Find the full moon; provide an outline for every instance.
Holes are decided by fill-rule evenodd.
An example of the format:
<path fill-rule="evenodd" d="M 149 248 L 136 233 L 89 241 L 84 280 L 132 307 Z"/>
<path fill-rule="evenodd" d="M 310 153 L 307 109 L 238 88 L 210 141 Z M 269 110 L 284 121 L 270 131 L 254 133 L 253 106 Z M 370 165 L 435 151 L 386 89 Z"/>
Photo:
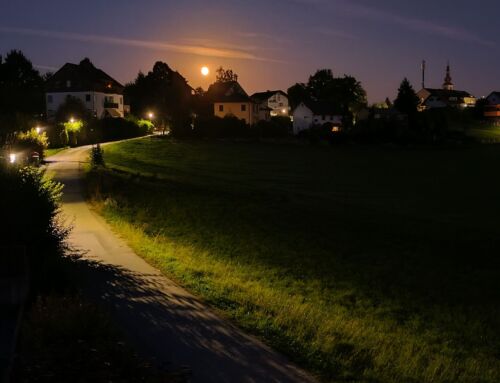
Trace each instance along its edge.
<path fill-rule="evenodd" d="M 204 66 L 201 69 L 201 73 L 203 76 L 207 76 L 209 73 L 210 72 L 208 67 Z"/>

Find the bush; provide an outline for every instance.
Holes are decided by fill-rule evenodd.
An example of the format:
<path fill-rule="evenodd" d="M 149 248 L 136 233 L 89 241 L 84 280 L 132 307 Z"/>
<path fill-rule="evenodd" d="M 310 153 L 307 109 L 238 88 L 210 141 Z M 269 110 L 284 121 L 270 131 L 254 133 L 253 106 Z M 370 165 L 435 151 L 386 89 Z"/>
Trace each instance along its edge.
<path fill-rule="evenodd" d="M 286 137 L 290 134 L 292 126 L 290 118 L 286 117 L 281 117 L 272 117 L 270 121 L 260 121 L 251 128 L 255 136 L 259 137 L 268 138 L 279 138 Z"/>
<path fill-rule="evenodd" d="M 30 131 L 20 133 L 17 135 L 16 140 L 14 146 L 17 151 L 22 151 L 27 158 L 32 152 L 38 152 L 42 160 L 44 152 L 48 147 L 48 138 L 45 132 L 39 133 L 34 129 L 28 130 Z"/>
<path fill-rule="evenodd" d="M 120 118 L 106 118 L 98 120 L 92 120 L 81 134 L 86 136 L 81 138 L 85 140 L 87 144 L 100 142 L 104 142 L 143 136 L 152 132 L 153 126 L 151 122 L 130 117 L 126 119 Z"/>
<path fill-rule="evenodd" d="M 92 167 L 103 166 L 105 165 L 104 160 L 104 152 L 99 143 L 98 145 L 93 146 L 90 153 L 91 165 Z"/>
<path fill-rule="evenodd" d="M 249 126 L 242 120 L 234 116 L 226 116 L 223 118 L 212 116 L 207 117 L 201 117 L 196 120 L 192 134 L 192 136 L 203 138 L 238 138 L 251 137 L 252 132 Z"/>
<path fill-rule="evenodd" d="M 59 225 L 57 217 L 62 189 L 62 185 L 46 177 L 44 171 L 39 168 L 27 167 L 21 168 L 10 166 L 0 166 L 0 209 L 2 213 L 2 239 L 1 247 L 18 247 L 24 249 L 31 263 L 32 277 L 36 280 L 43 272 L 52 259 L 60 255 L 65 248 L 64 241 L 68 231 Z M 1 250 L 0 254 L 6 254 Z"/>

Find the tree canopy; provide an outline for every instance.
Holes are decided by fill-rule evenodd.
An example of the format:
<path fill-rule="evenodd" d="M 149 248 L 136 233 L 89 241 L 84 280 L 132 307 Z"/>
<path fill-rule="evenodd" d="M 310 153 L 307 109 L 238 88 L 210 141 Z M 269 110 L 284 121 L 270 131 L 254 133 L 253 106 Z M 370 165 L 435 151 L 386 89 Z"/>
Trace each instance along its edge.
<path fill-rule="evenodd" d="M 4 58 L 0 57 L 0 136 L 10 131 L 29 129 L 29 126 L 25 126 L 25 123 L 38 117 L 44 113 L 45 106 L 44 93 L 44 82 L 43 78 L 21 51 L 11 50 Z"/>
<path fill-rule="evenodd" d="M 176 71 L 172 70 L 165 62 L 158 61 L 146 75 L 140 72 L 134 82 L 126 85 L 124 93 L 130 103 L 132 114 L 140 117 L 146 116 L 149 111 L 153 112 L 155 116 L 155 122 L 161 125 L 172 124 L 180 124 L 189 118 L 192 100 L 191 93 L 191 88 L 188 84 L 186 79 Z"/>
<path fill-rule="evenodd" d="M 410 116 L 414 115 L 417 111 L 418 106 L 420 101 L 417 95 L 408 79 L 404 78 L 399 87 L 398 92 L 397 98 L 394 102 L 394 106 L 399 112 L 404 113 Z"/>
<path fill-rule="evenodd" d="M 238 75 L 235 73 L 230 69 L 224 69 L 221 65 L 216 71 L 216 82 L 225 82 L 238 81 Z"/>
<path fill-rule="evenodd" d="M 331 103 L 339 107 L 339 112 L 346 114 L 355 113 L 362 107 L 366 105 L 366 93 L 361 84 L 357 79 L 351 76 L 345 75 L 341 77 L 335 77 L 331 69 L 320 69 L 314 74 L 310 76 L 307 84 L 301 83 L 297 83 L 288 89 L 289 100 L 293 109 L 302 102 L 315 101 L 325 101 Z"/>

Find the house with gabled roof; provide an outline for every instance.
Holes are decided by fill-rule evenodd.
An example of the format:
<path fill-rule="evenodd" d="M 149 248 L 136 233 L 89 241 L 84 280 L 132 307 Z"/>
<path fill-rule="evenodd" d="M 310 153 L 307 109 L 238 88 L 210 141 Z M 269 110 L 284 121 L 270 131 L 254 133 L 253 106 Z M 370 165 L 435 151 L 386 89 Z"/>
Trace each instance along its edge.
<path fill-rule="evenodd" d="M 62 67 L 48 79 L 46 87 L 46 101 L 47 117 L 49 120 L 54 118 L 59 107 L 66 102 L 67 97 L 73 97 L 81 100 L 90 113 L 97 118 L 112 117 L 124 117 L 124 111 L 123 92 L 124 86 L 100 69 L 96 68 L 87 57 L 78 64 L 67 63 Z"/>
<path fill-rule="evenodd" d="M 487 104 L 484 109 L 484 117 L 491 119 L 500 120 L 500 92 L 498 91 L 494 91 L 490 93 L 490 95 L 486 97 Z"/>
<path fill-rule="evenodd" d="M 250 97 L 255 103 L 259 104 L 261 109 L 269 109 L 270 113 L 270 116 L 289 116 L 290 110 L 288 98 L 288 95 L 284 92 L 280 90 L 273 90 L 275 91 L 267 90 L 269 91 L 255 93 Z"/>
<path fill-rule="evenodd" d="M 207 97 L 213 105 L 214 115 L 221 118 L 228 116 L 233 116 L 239 119 L 244 119 L 246 124 L 252 125 L 258 121 L 257 113 L 258 111 L 256 105 L 237 81 L 228 81 L 226 82 L 216 82 L 210 86 L 207 92 Z"/>
<path fill-rule="evenodd" d="M 454 85 L 451 76 L 450 66 L 448 63 L 446 70 L 446 74 L 442 88 L 428 88 L 424 86 L 417 94 L 420 100 L 419 110 L 450 107 L 460 109 L 464 109 L 468 107 L 474 107 L 476 103 L 476 98 L 468 92 L 454 89 Z"/>
<path fill-rule="evenodd" d="M 342 116 L 337 107 L 330 102 L 322 101 L 310 101 L 306 102 L 302 102 L 292 111 L 293 119 L 293 133 L 296 135 L 302 131 L 309 129 L 314 126 L 321 126 L 327 124 L 331 124 L 333 129 L 335 128 L 340 129 L 342 122 Z"/>

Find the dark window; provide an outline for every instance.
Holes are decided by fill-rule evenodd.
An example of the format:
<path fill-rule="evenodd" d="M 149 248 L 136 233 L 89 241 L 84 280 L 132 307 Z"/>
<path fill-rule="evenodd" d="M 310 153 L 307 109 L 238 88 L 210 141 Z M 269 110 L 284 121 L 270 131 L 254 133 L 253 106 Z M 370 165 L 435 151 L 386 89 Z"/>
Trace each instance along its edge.
<path fill-rule="evenodd" d="M 85 98 L 86 102 L 90 102 L 91 100 L 91 95 L 90 94 L 86 94 Z"/>
<path fill-rule="evenodd" d="M 52 95 L 48 95 L 47 98 L 47 103 L 52 103 L 53 101 L 53 97 Z"/>
<path fill-rule="evenodd" d="M 66 82 L 66 87 L 69 88 L 71 87 L 71 82 L 72 81 L 68 80 Z"/>
<path fill-rule="evenodd" d="M 243 112 L 247 110 L 246 107 L 245 103 L 244 105 L 243 103 L 241 106 L 241 111 Z"/>
<path fill-rule="evenodd" d="M 219 112 L 223 112 L 224 110 L 224 106 L 223 105 L 219 105 Z"/>
<path fill-rule="evenodd" d="M 322 115 L 322 120 L 325 120 L 325 115 Z"/>

